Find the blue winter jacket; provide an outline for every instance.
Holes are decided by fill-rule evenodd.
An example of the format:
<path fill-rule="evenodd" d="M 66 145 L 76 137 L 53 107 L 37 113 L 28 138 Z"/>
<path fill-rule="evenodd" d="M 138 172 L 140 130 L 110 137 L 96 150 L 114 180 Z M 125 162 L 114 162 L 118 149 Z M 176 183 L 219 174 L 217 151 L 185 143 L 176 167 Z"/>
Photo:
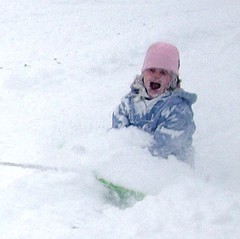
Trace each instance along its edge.
<path fill-rule="evenodd" d="M 185 92 L 183 89 L 179 88 L 173 91 L 168 91 L 161 95 L 153 99 L 150 99 L 144 87 L 143 83 L 142 76 L 137 76 L 131 87 L 131 91 L 122 99 L 121 103 L 114 112 L 112 118 L 112 128 L 118 128 L 127 127 L 132 125 L 142 129 L 154 136 L 154 141 L 149 147 L 150 152 L 155 156 L 160 156 L 167 159 L 169 155 L 174 155 L 179 159 L 185 161 L 191 161 L 193 151 L 192 148 L 192 136 L 196 129 L 193 119 L 193 112 L 191 106 L 196 101 L 197 97 L 196 94 Z"/>

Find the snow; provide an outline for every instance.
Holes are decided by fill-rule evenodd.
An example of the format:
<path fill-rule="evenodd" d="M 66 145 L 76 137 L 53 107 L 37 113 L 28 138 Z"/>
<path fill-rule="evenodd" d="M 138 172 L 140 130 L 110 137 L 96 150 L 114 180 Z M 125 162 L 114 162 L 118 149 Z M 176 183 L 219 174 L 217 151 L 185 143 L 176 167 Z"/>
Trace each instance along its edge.
<path fill-rule="evenodd" d="M 215 239 L 240 237 L 240 163 L 239 159 L 240 125 L 239 103 L 240 75 L 239 65 L 240 19 L 240 6 L 237 0 L 202 1 L 178 0 L 148 1 L 142 0 L 122 1 L 70 0 L 34 1 L 0 0 L 0 108 L 1 112 L 0 125 L 0 163 L 7 162 L 17 164 L 41 165 L 46 170 L 40 170 L 0 165 L 0 237 L 10 239 L 43 238 L 47 239 L 86 238 L 93 239 L 123 238 L 155 239 L 208 238 Z M 135 75 L 139 73 L 146 49 L 152 43 L 159 40 L 168 41 L 177 45 L 181 54 L 181 75 L 183 88 L 198 95 L 198 102 L 193 106 L 197 130 L 194 136 L 195 158 L 195 170 L 172 158 L 166 161 L 152 157 L 146 147 L 151 140 L 150 136 L 134 128 L 118 130 L 110 130 L 112 112 L 126 93 Z M 143 200 L 126 209 L 119 208 L 106 201 L 105 196 L 106 190 L 96 180 L 94 176 L 95 171 L 118 183 L 144 192 L 149 195 Z"/>

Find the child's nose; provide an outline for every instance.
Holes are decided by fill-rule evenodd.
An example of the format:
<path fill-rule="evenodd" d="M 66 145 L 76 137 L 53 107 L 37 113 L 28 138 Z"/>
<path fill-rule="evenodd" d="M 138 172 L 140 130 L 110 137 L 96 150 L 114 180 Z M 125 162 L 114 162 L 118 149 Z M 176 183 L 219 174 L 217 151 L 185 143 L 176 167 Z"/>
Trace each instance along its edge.
<path fill-rule="evenodd" d="M 154 78 L 158 79 L 159 77 L 160 79 L 161 73 L 159 71 L 155 71 L 154 74 Z"/>

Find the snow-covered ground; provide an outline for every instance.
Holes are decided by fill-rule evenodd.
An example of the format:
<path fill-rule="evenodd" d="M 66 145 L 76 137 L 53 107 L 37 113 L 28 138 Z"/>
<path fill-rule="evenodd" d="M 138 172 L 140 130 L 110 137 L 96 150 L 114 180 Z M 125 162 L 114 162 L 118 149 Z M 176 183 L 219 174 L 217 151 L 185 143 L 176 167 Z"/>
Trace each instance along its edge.
<path fill-rule="evenodd" d="M 96 239 L 127 239 L 134 238 L 154 239 L 189 238 L 234 239 L 240 238 L 240 102 L 239 98 L 240 80 L 239 60 L 240 46 L 240 5 L 238 0 L 206 0 L 202 1 L 182 0 L 133 0 L 129 1 L 101 0 L 42 0 L 34 1 L 0 0 L 0 164 L 0 239 L 7 239 L 53 239 L 83 238 Z M 184 90 L 198 93 L 198 102 L 193 106 L 197 130 L 194 137 L 195 155 L 195 170 L 191 170 L 188 166 L 173 159 L 166 161 L 153 158 L 145 147 L 151 139 L 146 133 L 133 128 L 118 130 L 110 130 L 112 110 L 119 104 L 121 97 L 129 91 L 129 86 L 135 74 L 139 74 L 146 49 L 152 43 L 159 40 L 168 41 L 177 45 L 181 54 L 181 75 Z M 145 199 L 126 209 L 121 209 L 111 204 L 104 199 L 105 189 L 94 179 L 94 170 L 122 184 L 149 194 Z M 5 166 L 4 162 L 24 165 L 29 164 L 42 166 L 43 170 Z"/>

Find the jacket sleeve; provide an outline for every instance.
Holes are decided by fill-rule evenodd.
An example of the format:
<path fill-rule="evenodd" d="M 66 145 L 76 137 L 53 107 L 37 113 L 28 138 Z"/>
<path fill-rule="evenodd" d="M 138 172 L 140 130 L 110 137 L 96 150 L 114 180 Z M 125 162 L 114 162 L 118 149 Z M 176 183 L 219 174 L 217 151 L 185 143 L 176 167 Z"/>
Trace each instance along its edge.
<path fill-rule="evenodd" d="M 195 130 L 195 125 L 193 121 L 193 113 L 190 105 L 183 101 L 177 104 L 170 107 L 165 108 L 161 113 L 161 119 L 154 133 L 154 139 L 153 143 L 149 147 L 149 149 L 152 154 L 156 156 L 158 155 L 162 157 L 167 158 L 170 154 L 177 155 L 183 154 L 191 146 L 192 140 L 192 136 Z"/>
<path fill-rule="evenodd" d="M 120 105 L 116 108 L 112 115 L 112 127 L 115 128 L 119 128 L 128 127 L 130 125 L 129 120 L 129 101 L 127 96 L 125 96 L 122 100 Z"/>

